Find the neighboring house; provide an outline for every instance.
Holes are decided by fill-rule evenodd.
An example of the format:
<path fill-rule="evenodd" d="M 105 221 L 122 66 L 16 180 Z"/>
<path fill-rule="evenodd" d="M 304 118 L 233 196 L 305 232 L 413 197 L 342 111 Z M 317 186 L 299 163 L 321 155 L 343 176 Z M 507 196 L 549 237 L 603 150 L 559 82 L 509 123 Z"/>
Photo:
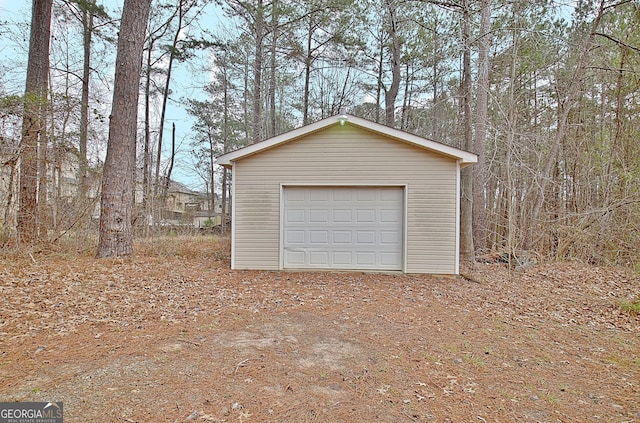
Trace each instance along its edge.
<path fill-rule="evenodd" d="M 202 213 L 211 215 L 207 194 L 194 191 L 179 182 L 174 181 L 170 181 L 165 202 L 163 209 L 162 216 L 163 222 L 167 222 L 171 223 L 193 225 L 195 216 Z"/>
<path fill-rule="evenodd" d="M 10 219 L 10 222 L 14 221 L 17 208 L 17 193 L 18 189 L 17 182 L 19 172 L 17 166 L 19 154 L 18 147 L 18 143 L 0 136 L 0 226 L 6 226 L 5 218 Z"/>
<path fill-rule="evenodd" d="M 94 220 L 98 220 L 100 215 L 100 173 L 94 169 L 90 170 L 87 178 L 88 198 L 87 204 L 77 204 L 77 197 L 80 186 L 78 178 L 79 161 L 77 151 L 70 149 L 58 151 L 57 161 L 53 151 L 48 154 L 49 161 L 47 165 L 47 207 L 48 219 L 52 222 L 75 221 L 78 212 L 89 213 Z M 210 200 L 206 193 L 194 191 L 182 184 L 174 181 L 170 181 L 165 204 L 161 209 L 160 224 L 192 226 L 198 227 L 205 226 L 204 221 L 220 222 L 220 217 L 210 211 Z M 19 161 L 17 149 L 10 149 L 4 142 L 0 144 L 0 224 L 4 224 L 5 215 L 11 224 L 15 223 L 18 194 Z M 138 179 L 135 196 L 136 206 L 141 207 L 143 199 L 143 189 L 141 172 L 137 172 Z M 220 206 L 216 201 L 216 208 L 221 212 Z M 149 217 L 147 222 L 154 222 Z M 6 209 L 9 202 L 9 210 Z"/>
<path fill-rule="evenodd" d="M 411 273 L 458 274 L 459 267 L 460 169 L 477 161 L 476 155 L 401 131 L 352 116 L 342 115 L 328 118 L 270 139 L 218 157 L 218 164 L 232 169 L 232 269 L 324 269 L 394 271 Z"/>
<path fill-rule="evenodd" d="M 197 228 L 207 228 L 213 226 L 218 226 L 222 225 L 223 220 L 222 205 L 220 200 L 218 194 L 215 194 L 215 206 L 214 213 L 212 213 L 208 210 L 198 212 L 194 214 L 193 221 L 193 226 Z M 226 213 L 227 217 L 225 220 L 225 225 L 230 226 L 228 223 L 229 218 L 228 217 L 229 207 L 227 202 Z"/>
<path fill-rule="evenodd" d="M 75 221 L 79 210 L 92 213 L 92 204 L 96 204 L 99 190 L 99 176 L 95 171 L 89 170 L 87 177 L 88 203 L 80 205 L 75 204 L 79 188 L 79 183 L 77 178 L 78 166 L 78 151 L 70 147 L 66 149 L 60 148 L 56 150 L 49 148 L 47 152 L 46 183 L 46 196 L 47 200 L 46 217 L 48 225 L 66 224 L 70 225 Z M 0 145 L 0 216 L 0 222 L 6 216 L 12 225 L 17 212 L 19 193 L 19 153 L 16 148 L 12 149 L 4 143 Z"/>

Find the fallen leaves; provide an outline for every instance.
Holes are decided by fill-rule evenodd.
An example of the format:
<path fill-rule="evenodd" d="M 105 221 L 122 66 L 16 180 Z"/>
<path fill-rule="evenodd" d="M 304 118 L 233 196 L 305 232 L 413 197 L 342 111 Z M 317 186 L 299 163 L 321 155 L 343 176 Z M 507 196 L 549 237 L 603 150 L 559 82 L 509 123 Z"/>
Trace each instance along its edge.
<path fill-rule="evenodd" d="M 38 257 L 21 261 L 4 260 L 0 265 L 0 399 L 36 400 L 50 394 L 66 400 L 65 409 L 93 413 L 111 411 L 121 421 L 225 421 L 464 421 L 554 420 L 554 415 L 569 416 L 566 421 L 591 421 L 598 415 L 621 421 L 640 418 L 640 355 L 640 316 L 623 311 L 619 302 L 639 297 L 640 276 L 621 269 L 592 267 L 576 263 L 537 264 L 517 273 L 500 264 L 480 264 L 463 270 L 468 278 L 350 273 L 231 271 L 219 244 L 209 253 L 210 245 L 189 241 L 190 256 L 173 254 L 167 246 L 129 260 L 98 260 L 88 257 Z"/>

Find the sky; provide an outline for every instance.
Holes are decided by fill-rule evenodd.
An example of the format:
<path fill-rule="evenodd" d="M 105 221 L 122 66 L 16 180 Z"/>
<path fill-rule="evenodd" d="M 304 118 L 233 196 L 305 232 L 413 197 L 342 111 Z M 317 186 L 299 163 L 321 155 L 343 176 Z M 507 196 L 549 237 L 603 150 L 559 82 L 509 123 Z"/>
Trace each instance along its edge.
<path fill-rule="evenodd" d="M 197 67 L 175 62 L 170 89 L 173 93 L 168 104 L 163 137 L 163 158 L 167 158 L 171 147 L 172 123 L 176 123 L 176 144 L 177 152 L 172 174 L 172 179 L 182 183 L 195 190 L 205 191 L 204 180 L 194 172 L 190 152 L 190 137 L 193 120 L 186 112 L 185 107 L 177 102 L 185 98 L 197 98 L 201 100 L 205 99 L 203 88 L 208 81 L 208 73 L 204 71 L 199 71 Z M 26 48 L 28 48 L 28 32 L 22 45 L 18 45 L 3 34 L 6 30 L 0 25 L 0 63 L 13 63 L 17 60 L 22 63 L 16 66 L 12 65 L 3 78 L 5 84 L 3 88 L 12 93 L 22 94 L 24 90 L 24 79 L 26 72 Z M 10 25 L 21 24 L 26 32 L 30 20 L 31 0 L 0 0 L 0 22 L 8 21 Z M 98 4 L 103 4 L 113 17 L 118 18 L 124 0 L 98 0 Z M 213 28 L 221 17 L 219 11 L 211 8 L 202 19 L 204 25 Z M 206 62 L 207 58 L 203 55 L 199 60 L 202 67 Z M 110 103 L 112 92 L 105 93 Z M 96 152 L 96 155 L 102 154 L 103 160 L 105 151 Z M 108 74 L 107 78 L 112 79 L 114 74 Z M 111 60 L 115 61 L 115 46 L 113 56 Z M 106 116 L 111 111 L 105 110 Z"/>

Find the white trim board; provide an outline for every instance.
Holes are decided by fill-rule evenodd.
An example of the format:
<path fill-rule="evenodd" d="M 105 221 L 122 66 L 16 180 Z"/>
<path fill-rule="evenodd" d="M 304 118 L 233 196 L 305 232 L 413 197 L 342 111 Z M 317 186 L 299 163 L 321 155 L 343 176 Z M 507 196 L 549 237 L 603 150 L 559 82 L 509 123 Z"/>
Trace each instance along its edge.
<path fill-rule="evenodd" d="M 474 154 L 393 128 L 351 115 L 333 116 L 274 137 L 216 157 L 217 164 L 227 167 L 231 167 L 232 163 L 241 159 L 295 140 L 310 134 L 335 125 L 351 125 L 380 134 L 396 140 L 414 145 L 452 158 L 459 161 L 460 168 L 477 162 L 478 156 Z"/>

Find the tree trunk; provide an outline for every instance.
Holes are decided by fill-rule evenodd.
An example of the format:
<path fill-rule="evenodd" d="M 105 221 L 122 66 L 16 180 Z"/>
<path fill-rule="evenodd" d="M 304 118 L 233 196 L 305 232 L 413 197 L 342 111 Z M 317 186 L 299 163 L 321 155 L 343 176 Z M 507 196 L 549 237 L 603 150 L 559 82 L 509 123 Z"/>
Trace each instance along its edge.
<path fill-rule="evenodd" d="M 229 143 L 229 92 L 228 94 L 229 87 L 228 76 L 225 70 L 223 84 L 224 95 L 223 126 L 223 152 L 228 153 Z M 224 234 L 226 229 L 225 225 L 226 221 L 227 197 L 226 193 L 227 177 L 227 170 L 224 166 L 222 169 L 222 183 L 221 192 L 222 196 L 221 207 L 221 233 Z M 212 164 L 212 170 L 213 168 L 213 162 Z M 213 210 L 215 213 L 215 208 Z"/>
<path fill-rule="evenodd" d="M 521 31 L 520 26 L 516 24 L 513 30 L 512 54 L 510 66 L 511 71 L 510 76 L 510 83 L 508 89 L 507 122 L 508 130 L 506 140 L 505 165 L 505 178 L 506 184 L 504 192 L 505 194 L 505 234 L 506 246 L 508 254 L 508 264 L 511 265 L 511 259 L 515 256 L 516 244 L 516 206 L 515 201 L 517 190 L 514 180 L 513 161 L 513 153 L 517 147 L 515 144 L 519 113 L 518 106 L 516 102 L 517 78 L 517 67 L 519 58 L 520 36 Z M 519 15 L 516 11 L 514 18 Z"/>
<path fill-rule="evenodd" d="M 142 187 L 143 193 L 142 204 L 145 215 L 145 235 L 148 235 L 149 225 L 149 216 L 154 216 L 154 202 L 151 196 L 152 191 L 151 186 L 151 168 L 152 164 L 151 157 L 151 137 L 150 122 L 151 116 L 150 112 L 151 90 L 152 58 L 153 47 L 155 39 L 151 38 L 148 43 L 146 62 L 145 66 L 146 70 L 146 75 L 144 93 L 144 135 L 142 181 Z M 157 223 L 154 217 L 153 222 L 154 226 Z"/>
<path fill-rule="evenodd" d="M 102 185 L 99 243 L 97 257 L 115 257 L 133 254 L 133 240 L 132 225 L 134 204 L 137 120 L 138 110 L 139 87 L 144 39 L 147 26 L 151 0 L 125 0 L 118 41 L 112 110 L 109 127 L 109 136 Z"/>
<path fill-rule="evenodd" d="M 276 76 L 277 61 L 276 54 L 277 56 L 278 28 L 278 11 L 277 0 L 273 0 L 272 5 L 272 13 L 271 26 L 270 30 L 272 34 L 272 43 L 270 47 L 270 63 L 269 94 L 269 124 L 267 137 L 274 137 L 276 134 L 276 83 L 277 85 Z"/>
<path fill-rule="evenodd" d="M 172 173 L 175 161 L 175 151 L 176 141 L 175 137 L 176 131 L 176 127 L 175 123 L 172 123 L 172 137 L 171 152 L 170 159 L 165 179 L 161 197 L 162 201 L 161 204 L 165 204 L 168 193 Z"/>
<path fill-rule="evenodd" d="M 397 95 L 399 91 L 401 75 L 400 68 L 400 42 L 398 34 L 395 0 L 386 0 L 390 20 L 389 27 L 389 33 L 392 43 L 391 47 L 392 59 L 392 82 L 385 94 L 385 124 L 390 127 L 394 127 L 395 121 L 395 103 Z"/>
<path fill-rule="evenodd" d="M 38 205 L 37 197 L 38 183 L 38 145 L 45 132 L 45 106 L 47 99 L 48 76 L 49 66 L 49 50 L 51 19 L 51 13 L 53 0 L 32 0 L 32 16 L 29 53 L 26 81 L 24 111 L 22 129 L 20 178 L 20 193 L 17 220 L 18 242 L 30 243 L 40 239 L 43 234 L 38 233 L 38 207 L 44 207 L 44 204 Z"/>
<path fill-rule="evenodd" d="M 256 12 L 255 23 L 256 39 L 254 65 L 253 98 L 252 132 L 252 138 L 253 144 L 262 140 L 262 95 L 261 97 L 263 48 L 265 31 L 263 0 L 258 0 L 258 4 Z"/>
<path fill-rule="evenodd" d="M 405 79 L 403 101 L 401 117 L 400 129 L 406 131 L 408 127 L 410 116 L 409 118 L 410 113 L 412 97 L 412 78 L 410 66 L 409 61 L 405 65 L 405 73 L 406 71 Z"/>
<path fill-rule="evenodd" d="M 382 81 L 383 69 L 384 45 L 381 35 L 379 54 L 377 66 L 377 78 L 376 99 L 375 122 L 380 124 L 381 93 L 383 88 L 383 79 Z"/>
<path fill-rule="evenodd" d="M 83 46 L 84 54 L 82 87 L 80 121 L 80 135 L 79 144 L 80 156 L 79 160 L 80 164 L 79 169 L 80 174 L 79 177 L 80 182 L 79 197 L 83 202 L 87 194 L 87 150 L 88 128 L 88 108 L 91 48 L 91 41 L 93 21 L 93 15 L 86 10 L 83 10 Z"/>
<path fill-rule="evenodd" d="M 10 170 L 8 178 L 6 183 L 7 191 L 7 195 L 6 206 L 4 209 L 4 225 L 3 230 L 7 233 L 12 225 L 12 214 L 11 212 L 14 199 L 13 195 L 14 191 L 14 183 L 16 176 L 18 166 L 18 162 L 17 157 L 13 157 L 9 160 L 4 162 L 4 166 L 10 165 Z"/>
<path fill-rule="evenodd" d="M 154 65 L 164 58 L 163 54 L 159 58 L 153 59 L 154 48 L 157 42 L 163 38 L 170 28 L 170 24 L 177 15 L 182 12 L 183 0 L 180 0 L 177 8 L 170 16 L 155 29 L 149 29 L 150 33 L 147 38 L 145 72 L 146 76 L 144 94 L 144 130 L 143 167 L 142 171 L 143 175 L 143 193 L 142 206 L 145 216 L 145 228 L 144 232 L 147 236 L 149 229 L 149 223 L 153 222 L 154 227 L 160 222 L 162 210 L 161 207 L 162 202 L 158 198 L 160 165 L 161 159 L 162 139 L 164 118 L 161 118 L 161 127 L 158 144 L 157 160 L 154 167 L 154 161 L 152 157 L 151 122 L 151 91 L 152 79 L 154 71 Z M 179 28 L 176 33 L 180 32 Z"/>
<path fill-rule="evenodd" d="M 473 171 L 471 167 L 467 167 L 461 171 L 461 203 L 460 254 L 461 260 L 469 262 L 475 261 L 475 252 L 473 238 L 473 224 L 472 220 L 473 206 Z M 463 71 L 461 91 L 462 91 L 463 113 L 464 143 L 466 149 L 470 151 L 473 147 L 472 130 L 471 101 L 471 85 L 470 52 L 471 48 L 470 33 L 470 15 L 469 6 L 466 0 L 463 3 L 463 23 L 462 36 L 464 45 L 463 60 Z"/>
<path fill-rule="evenodd" d="M 215 149 L 215 142 L 211 133 L 208 134 L 209 146 L 210 146 L 209 151 L 209 183 L 211 187 L 211 196 L 210 210 L 214 217 L 214 223 L 215 221 L 215 157 L 214 153 Z M 224 186 L 223 189 L 224 192 Z"/>
<path fill-rule="evenodd" d="M 158 191 L 159 189 L 160 167 L 162 152 L 164 125 L 169 94 L 173 63 L 175 59 L 179 37 L 182 30 L 183 21 L 184 17 L 183 0 L 179 0 L 178 10 L 178 24 L 171 47 L 167 69 L 167 73 L 164 87 L 159 129 L 158 132 L 158 138 L 156 164 L 156 169 L 154 189 L 154 197 L 157 197 Z M 166 199 L 166 191 L 162 190 L 160 195 L 159 208 L 161 209 L 164 207 Z M 164 186 L 167 186 L 168 182 L 167 179 Z M 170 177 L 170 175 L 166 175 L 166 179 Z M 173 155 L 171 159 L 173 161 Z"/>
<path fill-rule="evenodd" d="M 605 1 L 601 0 L 598 8 L 598 12 L 593 22 L 589 35 L 582 46 L 580 58 L 569 87 L 565 101 L 560 104 L 558 108 L 561 112 L 558 120 L 558 124 L 553 143 L 544 160 L 545 166 L 542 171 L 540 184 L 533 202 L 533 208 L 531 215 L 530 223 L 525 234 L 523 242 L 523 249 L 529 249 L 533 246 L 534 242 L 533 236 L 537 229 L 537 225 L 544 201 L 549 182 L 551 181 L 551 172 L 556 164 L 557 156 L 561 143 L 565 136 L 568 124 L 569 116 L 576 104 L 582 91 L 584 80 L 584 73 L 595 35 L 603 14 L 604 13 Z"/>
<path fill-rule="evenodd" d="M 43 240 L 47 239 L 47 232 L 48 228 L 47 219 L 47 181 L 48 141 L 46 123 L 46 116 L 47 104 L 41 104 L 42 112 L 42 129 L 39 135 L 38 146 L 38 161 L 37 165 L 38 169 L 37 198 L 37 231 L 39 240 Z"/>
<path fill-rule="evenodd" d="M 313 22 L 313 18 L 311 15 L 309 18 L 309 26 L 307 36 L 307 49 L 305 59 L 305 74 L 303 96 L 303 125 L 307 125 L 309 122 L 309 107 L 310 85 L 311 67 L 313 60 L 312 53 L 313 31 L 314 26 Z"/>
<path fill-rule="evenodd" d="M 487 231 L 486 224 L 485 186 L 486 182 L 485 161 L 485 148 L 487 133 L 488 113 L 489 67 L 489 51 L 491 40 L 491 0 L 482 0 L 479 43 L 477 87 L 477 104 L 474 145 L 473 152 L 478 155 L 478 161 L 473 167 L 473 222 L 474 246 L 481 249 L 486 246 L 486 235 Z"/>
<path fill-rule="evenodd" d="M 86 8 L 83 8 L 82 13 L 83 37 L 83 52 L 84 56 L 81 100 L 79 144 L 79 190 L 78 197 L 81 201 L 82 206 L 86 200 L 88 190 L 87 177 L 88 166 L 87 155 L 88 127 L 88 121 L 89 109 L 88 105 L 89 99 L 89 89 L 91 65 L 91 43 L 93 31 L 93 13 Z"/>
<path fill-rule="evenodd" d="M 249 76 L 250 72 L 248 59 L 244 64 L 243 81 L 243 123 L 244 137 L 247 143 L 250 138 L 249 135 L 249 103 Z"/>
<path fill-rule="evenodd" d="M 154 70 L 154 64 L 158 59 L 154 60 L 153 57 L 154 48 L 158 40 L 161 40 L 168 30 L 171 22 L 175 17 L 174 13 L 167 21 L 151 32 L 147 39 L 145 67 L 144 108 L 144 131 L 142 181 L 142 206 L 145 217 L 145 226 L 144 235 L 148 235 L 150 223 L 155 227 L 160 221 L 160 215 L 161 211 L 158 205 L 157 192 L 158 180 L 152 177 L 159 174 L 160 157 L 156 163 L 155 174 L 152 168 L 154 168 L 154 162 L 152 158 L 151 121 L 151 94 L 152 77 Z M 158 143 L 162 144 L 161 139 Z"/>
<path fill-rule="evenodd" d="M 605 184 L 606 188 L 604 194 L 604 204 L 610 204 L 612 195 L 615 199 L 616 194 L 616 190 L 614 186 L 618 181 L 614 174 L 614 163 L 616 159 L 620 160 L 622 166 L 626 167 L 627 160 L 623 151 L 618 152 L 621 141 L 624 122 L 623 118 L 624 98 L 622 89 L 624 77 L 624 69 L 629 51 L 629 48 L 621 47 L 620 56 L 620 68 L 617 75 L 615 92 L 616 102 L 614 119 L 615 131 L 611 145 L 609 159 L 607 163 L 606 171 L 607 179 Z"/>

